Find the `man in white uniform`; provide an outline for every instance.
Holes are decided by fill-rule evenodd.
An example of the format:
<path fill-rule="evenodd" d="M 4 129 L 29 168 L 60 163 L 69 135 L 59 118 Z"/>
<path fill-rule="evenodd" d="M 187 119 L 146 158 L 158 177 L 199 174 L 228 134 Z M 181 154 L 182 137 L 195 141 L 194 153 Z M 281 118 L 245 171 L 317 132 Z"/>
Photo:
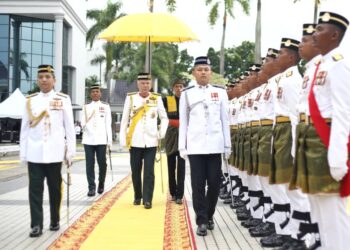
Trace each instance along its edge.
<path fill-rule="evenodd" d="M 22 119 L 22 124 L 20 138 L 20 161 L 28 163 L 29 187 L 29 197 L 31 221 L 31 230 L 29 237 L 38 237 L 42 234 L 43 224 L 43 201 L 44 181 L 46 177 L 49 192 L 50 208 L 50 230 L 55 231 L 59 230 L 60 210 L 62 195 L 62 178 L 61 174 L 62 162 L 66 160 L 69 166 L 75 154 L 76 143 L 72 108 L 69 96 L 58 92 L 54 91 L 55 78 L 53 66 L 49 65 L 40 65 L 38 68 L 38 85 L 41 91 L 27 97 L 25 110 Z"/>

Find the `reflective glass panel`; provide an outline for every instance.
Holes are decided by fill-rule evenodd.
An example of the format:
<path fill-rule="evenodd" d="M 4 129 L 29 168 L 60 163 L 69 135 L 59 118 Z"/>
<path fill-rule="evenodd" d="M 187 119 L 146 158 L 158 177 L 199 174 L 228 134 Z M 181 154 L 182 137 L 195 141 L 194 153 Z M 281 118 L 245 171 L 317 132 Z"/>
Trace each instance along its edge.
<path fill-rule="evenodd" d="M 51 42 L 52 44 L 53 40 L 53 32 L 48 30 L 43 30 L 43 41 L 46 42 Z"/>
<path fill-rule="evenodd" d="M 53 30 L 53 22 L 44 22 L 43 24 L 43 28 L 49 30 Z"/>
<path fill-rule="evenodd" d="M 21 41 L 21 46 L 20 44 L 21 48 L 21 52 L 27 53 L 31 53 L 31 43 L 30 41 L 22 40 Z"/>
<path fill-rule="evenodd" d="M 0 38 L 0 51 L 7 51 L 9 50 L 8 46 L 9 48 L 9 42 L 8 38 Z"/>
<path fill-rule="evenodd" d="M 7 25 L 1 25 L 0 23 L 0 37 L 7 38 L 9 35 L 9 26 Z"/>
<path fill-rule="evenodd" d="M 0 24 L 9 24 L 9 16 L 7 15 L 0 15 Z"/>
<path fill-rule="evenodd" d="M 35 54 L 41 54 L 42 52 L 42 43 L 40 42 L 34 42 L 33 40 L 32 45 L 32 53 Z"/>
<path fill-rule="evenodd" d="M 43 43 L 43 51 L 42 49 L 43 55 L 47 55 L 52 56 L 53 48 L 53 44 L 51 43 Z"/>
<path fill-rule="evenodd" d="M 52 65 L 53 63 L 53 58 L 50 56 L 43 56 L 43 64 L 48 64 Z"/>
<path fill-rule="evenodd" d="M 31 38 L 31 33 L 32 29 L 28 27 L 22 27 L 21 30 L 21 39 L 31 40 L 32 36 Z"/>
<path fill-rule="evenodd" d="M 33 24 L 33 28 L 35 28 L 42 29 L 43 25 L 43 23 L 41 22 L 34 22 Z"/>
<path fill-rule="evenodd" d="M 41 63 L 42 65 L 42 60 L 41 55 L 32 55 L 32 67 L 36 67 L 40 65 Z"/>
<path fill-rule="evenodd" d="M 33 29 L 33 41 L 42 41 L 42 29 Z"/>

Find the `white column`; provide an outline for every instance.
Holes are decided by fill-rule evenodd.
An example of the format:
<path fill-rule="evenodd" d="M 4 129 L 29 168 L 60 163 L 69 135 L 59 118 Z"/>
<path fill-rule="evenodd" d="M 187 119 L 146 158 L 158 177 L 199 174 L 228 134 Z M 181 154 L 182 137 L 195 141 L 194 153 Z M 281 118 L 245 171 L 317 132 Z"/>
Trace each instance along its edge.
<path fill-rule="evenodd" d="M 56 14 L 55 17 L 55 44 L 54 42 L 55 48 L 55 60 L 54 64 L 56 80 L 55 89 L 57 91 L 61 91 L 62 87 L 62 59 L 63 39 L 63 24 L 64 14 Z"/>

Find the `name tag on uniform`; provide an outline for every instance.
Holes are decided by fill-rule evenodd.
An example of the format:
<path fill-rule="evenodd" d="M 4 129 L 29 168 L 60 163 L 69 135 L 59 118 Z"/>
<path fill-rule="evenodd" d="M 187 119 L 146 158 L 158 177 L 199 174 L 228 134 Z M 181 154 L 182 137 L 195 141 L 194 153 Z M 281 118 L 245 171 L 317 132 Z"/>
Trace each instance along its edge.
<path fill-rule="evenodd" d="M 63 103 L 61 99 L 53 99 L 53 100 L 49 102 L 50 111 L 51 110 L 62 110 L 63 108 Z"/>

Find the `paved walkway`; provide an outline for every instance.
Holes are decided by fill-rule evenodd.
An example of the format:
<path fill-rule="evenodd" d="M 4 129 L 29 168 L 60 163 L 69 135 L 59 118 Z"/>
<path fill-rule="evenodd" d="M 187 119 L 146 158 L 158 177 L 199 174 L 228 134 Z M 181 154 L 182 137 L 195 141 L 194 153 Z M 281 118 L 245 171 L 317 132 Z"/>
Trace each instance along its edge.
<path fill-rule="evenodd" d="M 43 235 L 38 238 L 29 238 L 28 235 L 30 230 L 29 226 L 28 183 L 27 173 L 25 166 L 21 166 L 16 163 L 4 163 L 7 159 L 2 158 L 0 162 L 0 240 L 0 249 L 46 249 L 68 226 L 67 221 L 66 190 L 64 194 L 61 212 L 61 229 L 57 232 L 52 232 L 48 230 L 49 219 L 49 210 L 47 188 L 45 189 L 44 200 L 44 228 Z M 218 205 L 217 211 L 214 217 L 216 224 L 215 230 L 209 231 L 207 237 L 200 237 L 196 236 L 196 243 L 199 250 L 206 249 L 262 249 L 256 239 L 250 237 L 247 229 L 242 228 L 239 222 L 231 209 L 220 201 Z M 99 196 L 88 198 L 86 195 L 87 190 L 85 172 L 85 160 L 79 160 L 74 163 L 72 169 L 72 185 L 70 189 L 70 198 L 69 225 L 73 222 L 88 209 Z M 123 178 L 130 173 L 129 160 L 129 155 L 125 153 L 114 153 L 112 158 L 113 164 L 113 182 L 109 170 L 106 180 L 106 190 L 108 190 L 116 184 Z M 193 207 L 192 209 L 190 178 L 188 169 L 187 168 L 186 183 L 186 191 L 185 195 L 189 206 L 189 210 L 194 232 L 196 230 Z M 77 159 L 82 159 L 83 155 L 81 152 Z M 9 160 L 17 160 L 15 156 Z M 66 178 L 65 172 L 62 177 Z"/>

